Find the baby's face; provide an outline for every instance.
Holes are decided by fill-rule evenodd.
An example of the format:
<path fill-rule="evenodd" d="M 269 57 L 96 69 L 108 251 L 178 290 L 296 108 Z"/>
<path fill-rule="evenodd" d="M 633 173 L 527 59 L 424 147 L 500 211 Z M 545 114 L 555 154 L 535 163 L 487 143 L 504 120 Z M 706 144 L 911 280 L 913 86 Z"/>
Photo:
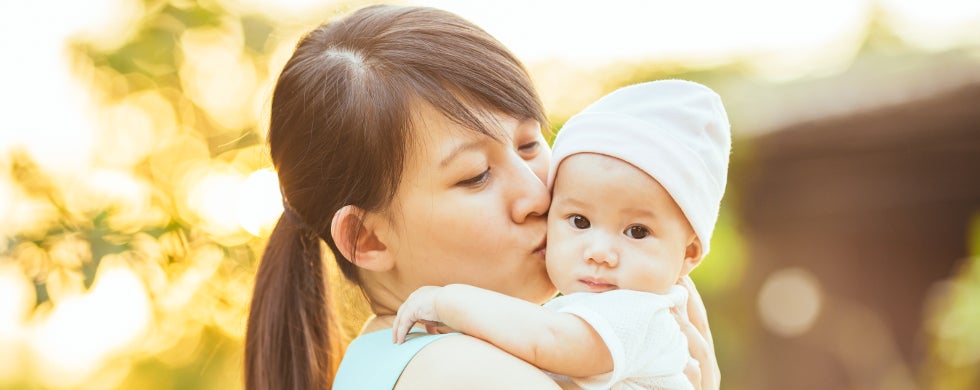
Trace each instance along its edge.
<path fill-rule="evenodd" d="M 564 294 L 576 292 L 599 292 L 617 289 L 629 289 L 663 294 L 695 265 L 700 255 L 688 252 L 688 245 L 695 237 L 693 230 L 683 213 L 669 194 L 658 182 L 641 170 L 621 160 L 600 154 L 583 153 L 570 156 L 561 162 L 555 178 L 552 203 L 548 218 L 547 270 L 556 287 Z"/>

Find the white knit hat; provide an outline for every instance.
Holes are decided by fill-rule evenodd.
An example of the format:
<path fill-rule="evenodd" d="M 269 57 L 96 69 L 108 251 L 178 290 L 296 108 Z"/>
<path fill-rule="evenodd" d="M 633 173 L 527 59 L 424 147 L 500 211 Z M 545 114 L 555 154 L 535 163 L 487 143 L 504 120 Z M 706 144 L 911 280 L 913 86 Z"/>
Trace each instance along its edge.
<path fill-rule="evenodd" d="M 621 88 L 601 98 L 567 121 L 555 138 L 548 187 L 552 187 L 558 166 L 568 156 L 579 153 L 596 153 L 618 158 L 639 168 L 655 179 L 668 191 L 690 222 L 702 245 L 702 257 L 708 253 L 712 233 L 717 220 L 721 201 L 725 190 L 731 144 L 730 125 L 719 95 L 701 84 L 679 80 L 664 80 L 637 84 Z"/>

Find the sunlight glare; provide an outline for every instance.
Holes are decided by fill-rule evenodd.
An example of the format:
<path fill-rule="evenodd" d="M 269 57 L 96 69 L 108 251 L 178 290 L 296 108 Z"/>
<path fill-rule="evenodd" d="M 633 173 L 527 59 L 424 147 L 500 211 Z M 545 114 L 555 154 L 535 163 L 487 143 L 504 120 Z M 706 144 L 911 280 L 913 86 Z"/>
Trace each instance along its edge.
<path fill-rule="evenodd" d="M 229 129 L 240 129 L 254 124 L 258 114 L 254 111 L 258 81 L 258 77 L 254 64 L 243 52 L 244 42 L 241 30 L 225 27 L 220 29 L 216 28 L 197 28 L 186 31 L 181 38 L 181 43 L 184 53 L 184 61 L 180 68 L 181 80 L 184 89 L 190 98 L 201 107 L 216 122 Z"/>
<path fill-rule="evenodd" d="M 228 169 L 213 168 L 191 188 L 187 202 L 188 206 L 200 217 L 205 221 L 203 228 L 210 233 L 216 235 L 226 235 L 238 232 L 241 228 L 237 202 L 244 178 Z"/>
<path fill-rule="evenodd" d="M 960 45 L 964 42 L 975 45 L 980 44 L 980 1 L 970 0 L 935 0 L 931 1 L 911 0 L 884 0 L 883 5 L 896 33 L 910 44 L 931 50 L 944 50 Z"/>
<path fill-rule="evenodd" d="M 118 167 L 130 167 L 140 162 L 153 151 L 159 141 L 165 139 L 176 131 L 176 120 L 174 111 L 170 103 L 156 91 L 149 91 L 128 96 L 120 102 L 105 108 L 103 116 L 104 125 L 100 129 L 97 149 L 105 152 L 98 155 L 99 160 Z"/>
<path fill-rule="evenodd" d="M 0 75 L 0 116 L 4 121 L 0 135 L 0 154 L 15 148 L 24 148 L 34 161 L 49 172 L 62 173 L 77 172 L 87 167 L 91 159 L 94 130 L 92 124 L 94 105 L 84 85 L 72 75 L 66 40 L 85 20 L 67 10 L 42 1 L 34 2 L 0 2 L 0 37 L 30 37 L 30 39 L 0 39 L 0 48 L 5 54 L 4 70 Z M 62 3 L 76 3 L 83 8 L 82 3 L 66 1 Z"/>
<path fill-rule="evenodd" d="M 568 2 L 556 8 L 556 3 L 547 1 L 461 2 L 449 0 L 421 0 L 414 3 L 447 9 L 471 20 L 498 38 L 520 58 L 527 62 L 557 59 L 574 62 L 581 66 L 606 64 L 618 61 L 662 60 L 684 60 L 689 63 L 712 62 L 736 56 L 751 56 L 760 52 L 782 52 L 789 56 L 812 52 L 814 46 L 823 47 L 844 40 L 854 39 L 854 26 L 862 23 L 866 14 L 867 2 L 843 0 L 815 2 L 787 2 L 775 0 L 750 0 L 737 2 L 706 0 L 675 2 L 654 2 L 638 0 L 608 0 L 599 5 L 588 2 Z M 543 15 L 555 15 L 545 23 L 541 20 Z M 805 66 L 806 58 L 797 62 Z"/>
<path fill-rule="evenodd" d="M 7 382 L 17 377 L 25 367 L 23 358 L 24 350 L 23 340 L 27 331 L 25 323 L 35 304 L 36 300 L 34 287 L 19 268 L 4 258 L 0 258 L 0 360 L 5 364 L 0 364 L 0 384 Z"/>
<path fill-rule="evenodd" d="M 274 18 L 279 18 L 302 19 L 307 18 L 312 14 L 318 14 L 317 10 L 322 10 L 329 7 L 334 7 L 334 4 L 343 3 L 338 1 L 312 0 L 278 0 L 273 2 L 265 0 L 238 0 L 234 1 L 228 1 L 228 7 L 236 8 L 245 13 L 259 13 L 268 15 Z"/>
<path fill-rule="evenodd" d="M 68 20 L 76 22 L 71 26 L 74 38 L 88 43 L 102 50 L 110 50 L 123 44 L 136 29 L 139 24 L 139 17 L 144 11 L 142 2 L 126 0 L 88 0 L 84 1 L 66 0 L 58 0 L 55 7 L 64 8 L 63 12 L 71 16 Z"/>
<path fill-rule="evenodd" d="M 123 267 L 109 265 L 112 261 L 106 261 L 100 268 L 92 290 L 86 294 L 66 298 L 57 304 L 47 318 L 36 328 L 33 341 L 34 350 L 38 360 L 34 367 L 43 373 L 39 376 L 47 385 L 57 387 L 72 386 L 85 380 L 101 367 L 105 360 L 138 340 L 150 322 L 150 303 L 142 282 L 133 272 Z"/>
<path fill-rule="evenodd" d="M 8 235 L 17 231 L 16 226 L 8 226 L 14 208 L 10 206 L 15 204 L 15 191 L 14 184 L 5 174 L 0 174 L 0 220 L 5 221 L 9 221 L 0 225 L 0 246 L 6 247 L 6 240 Z"/>
<path fill-rule="evenodd" d="M 268 234 L 273 225 L 277 222 L 283 211 L 282 200 L 276 173 L 270 169 L 262 169 L 252 173 L 242 184 L 239 194 L 237 209 L 241 226 L 254 236 L 263 236 Z"/>

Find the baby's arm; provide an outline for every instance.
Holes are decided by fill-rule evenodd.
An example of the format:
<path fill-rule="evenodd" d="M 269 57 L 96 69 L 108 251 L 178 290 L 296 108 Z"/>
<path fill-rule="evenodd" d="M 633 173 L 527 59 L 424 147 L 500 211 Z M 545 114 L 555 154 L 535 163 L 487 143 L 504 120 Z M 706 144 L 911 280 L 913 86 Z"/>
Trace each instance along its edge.
<path fill-rule="evenodd" d="M 455 284 L 442 287 L 423 287 L 415 291 L 400 308 L 394 323 L 394 341 L 401 343 L 414 323 L 421 322 L 428 326 L 441 323 L 461 332 L 488 341 L 505 351 L 549 372 L 570 376 L 580 377 L 596 375 L 612 371 L 613 365 L 610 351 L 596 331 L 582 319 L 571 314 L 553 312 L 529 302 L 491 291 L 467 285 Z"/>

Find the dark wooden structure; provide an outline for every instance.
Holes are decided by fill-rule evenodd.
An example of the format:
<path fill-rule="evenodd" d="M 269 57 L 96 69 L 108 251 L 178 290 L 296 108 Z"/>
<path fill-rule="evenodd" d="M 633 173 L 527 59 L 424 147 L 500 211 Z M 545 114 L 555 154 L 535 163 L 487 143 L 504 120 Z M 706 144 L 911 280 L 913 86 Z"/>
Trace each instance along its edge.
<path fill-rule="evenodd" d="M 967 255 L 967 230 L 970 219 L 980 211 L 980 85 L 973 85 L 914 101 L 845 116 L 800 123 L 750 140 L 751 161 L 732 168 L 738 195 L 737 207 L 743 235 L 749 243 L 751 263 L 741 294 L 753 297 L 771 272 L 789 267 L 802 267 L 817 276 L 826 301 L 812 329 L 796 337 L 774 335 L 761 325 L 751 327 L 749 354 L 739 366 L 749 372 L 735 374 L 755 389 L 811 389 L 890 388 L 887 384 L 917 382 L 917 371 L 923 357 L 924 304 L 935 283 L 948 277 Z"/>

